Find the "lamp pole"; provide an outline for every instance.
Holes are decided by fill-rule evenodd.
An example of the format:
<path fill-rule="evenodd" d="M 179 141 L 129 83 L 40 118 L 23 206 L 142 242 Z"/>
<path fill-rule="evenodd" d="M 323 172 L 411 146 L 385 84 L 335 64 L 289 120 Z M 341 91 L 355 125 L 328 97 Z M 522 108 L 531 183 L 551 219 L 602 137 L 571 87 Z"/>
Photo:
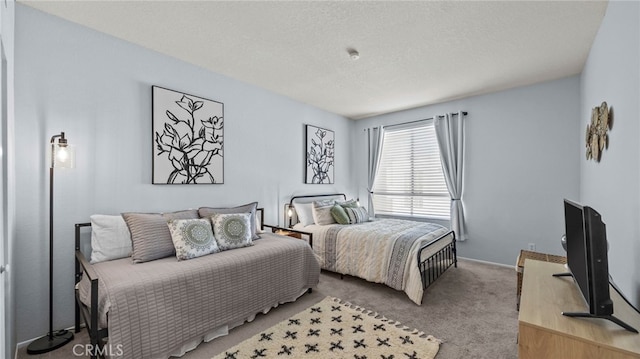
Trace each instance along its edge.
<path fill-rule="evenodd" d="M 49 270 L 49 330 L 47 335 L 35 340 L 28 345 L 27 350 L 27 354 L 40 354 L 49 352 L 58 348 L 70 342 L 74 337 L 72 332 L 65 330 L 53 331 L 53 271 L 54 231 L 54 167 L 58 166 L 65 167 L 73 167 L 73 158 L 69 158 L 67 141 L 63 131 L 58 135 L 52 136 L 50 141 L 51 147 L 51 164 L 49 170 Z"/>

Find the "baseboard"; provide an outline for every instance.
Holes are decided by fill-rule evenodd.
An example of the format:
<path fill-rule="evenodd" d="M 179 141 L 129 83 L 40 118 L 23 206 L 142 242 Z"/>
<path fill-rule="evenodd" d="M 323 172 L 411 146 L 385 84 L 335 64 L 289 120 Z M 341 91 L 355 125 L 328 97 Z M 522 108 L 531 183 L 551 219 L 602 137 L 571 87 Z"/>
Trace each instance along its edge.
<path fill-rule="evenodd" d="M 475 262 L 487 264 L 494 265 L 502 267 L 510 268 L 514 268 L 514 265 L 510 265 L 499 263 L 487 261 L 476 259 L 471 258 L 463 257 L 458 256 L 459 259 L 463 259 Z"/>

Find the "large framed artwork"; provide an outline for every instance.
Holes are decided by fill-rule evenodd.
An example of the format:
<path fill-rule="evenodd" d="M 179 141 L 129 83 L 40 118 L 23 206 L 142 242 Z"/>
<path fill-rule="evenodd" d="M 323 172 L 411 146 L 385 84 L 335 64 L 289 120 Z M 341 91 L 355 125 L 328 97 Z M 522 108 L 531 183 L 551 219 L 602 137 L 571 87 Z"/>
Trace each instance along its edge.
<path fill-rule="evenodd" d="M 305 183 L 310 184 L 334 184 L 334 155 L 335 135 L 333 131 L 310 125 L 305 125 L 306 162 L 305 173 Z"/>
<path fill-rule="evenodd" d="M 152 123 L 153 139 L 152 184 L 224 184 L 224 139 L 223 132 L 224 112 L 223 103 L 152 85 Z"/>

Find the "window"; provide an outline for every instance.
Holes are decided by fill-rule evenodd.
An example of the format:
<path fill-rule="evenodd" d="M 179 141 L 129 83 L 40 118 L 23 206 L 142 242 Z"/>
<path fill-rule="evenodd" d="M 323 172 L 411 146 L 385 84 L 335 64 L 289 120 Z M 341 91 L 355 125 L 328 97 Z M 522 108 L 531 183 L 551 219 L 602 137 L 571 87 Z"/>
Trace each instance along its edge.
<path fill-rule="evenodd" d="M 432 119 L 408 126 L 394 127 L 385 129 L 381 156 L 377 175 L 373 188 L 373 201 L 376 214 L 400 216 L 425 217 L 444 219 L 450 219 L 450 197 L 443 174 L 439 150 L 436 137 L 434 125 Z"/>

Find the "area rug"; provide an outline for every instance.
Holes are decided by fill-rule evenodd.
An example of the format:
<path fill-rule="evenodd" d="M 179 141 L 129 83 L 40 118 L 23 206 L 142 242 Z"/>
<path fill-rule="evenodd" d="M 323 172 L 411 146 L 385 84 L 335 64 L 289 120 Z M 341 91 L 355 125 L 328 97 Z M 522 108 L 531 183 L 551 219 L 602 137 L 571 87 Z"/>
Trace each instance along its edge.
<path fill-rule="evenodd" d="M 438 352 L 441 341 L 416 329 L 410 329 L 397 322 L 386 318 L 376 313 L 332 297 L 326 297 L 324 300 L 256 335 L 214 357 L 214 359 L 269 358 L 323 358 L 378 359 L 425 359 L 434 358 Z"/>

